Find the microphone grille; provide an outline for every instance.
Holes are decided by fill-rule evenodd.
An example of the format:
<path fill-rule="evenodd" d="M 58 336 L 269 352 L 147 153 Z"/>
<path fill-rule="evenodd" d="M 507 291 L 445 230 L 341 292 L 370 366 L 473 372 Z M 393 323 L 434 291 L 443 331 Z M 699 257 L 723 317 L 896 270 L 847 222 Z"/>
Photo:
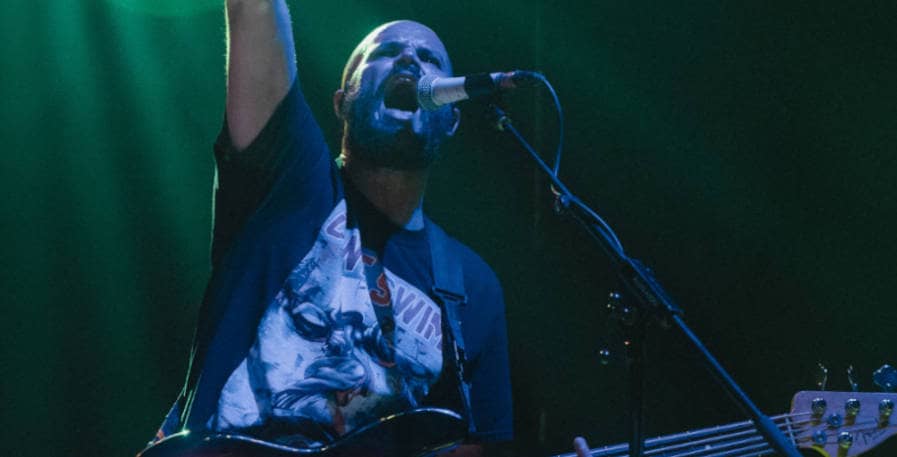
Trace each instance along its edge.
<path fill-rule="evenodd" d="M 433 92 L 433 84 L 438 78 L 436 75 L 429 74 L 419 78 L 417 89 L 417 96 L 419 105 L 426 110 L 436 110 L 441 106 L 434 101 Z"/>

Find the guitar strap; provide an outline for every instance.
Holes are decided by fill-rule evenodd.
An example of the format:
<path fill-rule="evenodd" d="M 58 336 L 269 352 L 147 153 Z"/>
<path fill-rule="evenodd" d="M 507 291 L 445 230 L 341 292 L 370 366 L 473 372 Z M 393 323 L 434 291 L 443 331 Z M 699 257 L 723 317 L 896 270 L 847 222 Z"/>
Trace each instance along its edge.
<path fill-rule="evenodd" d="M 430 251 L 433 277 L 433 283 L 432 293 L 440 303 L 444 311 L 443 324 L 449 331 L 442 334 L 448 336 L 450 341 L 446 342 L 452 353 L 451 368 L 455 371 L 460 397 L 468 425 L 468 433 L 473 434 L 476 430 L 474 419 L 471 407 L 469 392 L 470 388 L 465 370 L 467 362 L 463 335 L 461 329 L 460 308 L 467 304 L 467 297 L 465 293 L 462 266 L 460 260 L 455 252 L 448 248 L 448 235 L 439 227 L 427 220 L 425 226 Z"/>

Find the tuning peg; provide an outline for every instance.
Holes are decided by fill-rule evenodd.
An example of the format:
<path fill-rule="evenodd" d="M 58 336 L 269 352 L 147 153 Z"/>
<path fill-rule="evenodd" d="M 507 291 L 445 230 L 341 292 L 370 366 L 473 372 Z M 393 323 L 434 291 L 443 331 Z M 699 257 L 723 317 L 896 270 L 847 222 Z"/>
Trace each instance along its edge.
<path fill-rule="evenodd" d="M 874 384 L 880 387 L 884 392 L 893 392 L 897 387 L 897 370 L 889 365 L 885 364 L 873 373 L 873 380 Z"/>
<path fill-rule="evenodd" d="M 894 402 L 889 399 L 883 399 L 879 404 L 879 421 L 880 425 L 884 425 L 888 424 L 894 409 Z"/>
<path fill-rule="evenodd" d="M 825 390 L 826 388 L 828 376 L 828 369 L 821 363 L 817 363 L 818 369 L 815 378 L 815 383 L 818 390 Z"/>
<path fill-rule="evenodd" d="M 848 381 L 853 392 L 859 392 L 859 384 L 857 381 L 856 372 L 853 366 L 851 364 L 847 370 Z"/>
<path fill-rule="evenodd" d="M 824 414 L 827 408 L 827 401 L 823 398 L 820 397 L 812 399 L 811 406 L 812 415 L 817 418 L 821 418 Z"/>
<path fill-rule="evenodd" d="M 855 398 L 849 398 L 845 403 L 845 412 L 848 417 L 854 420 L 859 413 L 861 408 L 861 404 L 859 400 Z"/>
<path fill-rule="evenodd" d="M 819 429 L 814 432 L 812 436 L 813 443 L 819 446 L 824 446 L 827 441 L 827 435 L 824 429 Z"/>
<path fill-rule="evenodd" d="M 854 440 L 853 435 L 848 432 L 843 432 L 838 435 L 838 443 L 840 448 L 845 450 L 850 448 L 852 445 Z"/>
<path fill-rule="evenodd" d="M 826 423 L 833 428 L 839 428 L 843 425 L 844 421 L 843 417 L 837 413 L 833 413 L 826 419 Z"/>

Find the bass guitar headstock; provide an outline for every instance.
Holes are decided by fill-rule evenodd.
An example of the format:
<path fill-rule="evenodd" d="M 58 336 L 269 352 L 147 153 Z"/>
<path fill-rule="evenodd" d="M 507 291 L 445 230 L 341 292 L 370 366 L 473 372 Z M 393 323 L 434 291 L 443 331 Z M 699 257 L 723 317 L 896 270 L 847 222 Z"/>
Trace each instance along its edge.
<path fill-rule="evenodd" d="M 879 445 L 897 432 L 897 420 L 892 418 L 897 397 L 895 393 L 836 392 L 830 391 L 802 391 L 793 396 L 790 414 L 779 424 L 784 434 L 800 448 L 811 449 L 830 457 L 851 457 L 860 455 Z"/>

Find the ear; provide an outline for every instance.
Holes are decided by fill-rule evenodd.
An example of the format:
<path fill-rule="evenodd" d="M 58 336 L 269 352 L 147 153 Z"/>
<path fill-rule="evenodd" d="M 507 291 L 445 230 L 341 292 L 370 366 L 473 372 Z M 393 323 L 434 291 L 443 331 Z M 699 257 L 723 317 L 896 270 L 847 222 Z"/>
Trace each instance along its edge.
<path fill-rule="evenodd" d="M 345 97 L 345 93 L 343 89 L 338 89 L 333 93 L 332 100 L 334 113 L 339 120 L 344 120 L 343 109 L 343 102 Z"/>
<path fill-rule="evenodd" d="M 452 137 L 457 131 L 460 123 L 461 117 L 460 110 L 456 107 L 452 107 L 452 113 L 454 118 L 452 128 L 446 133 L 446 137 Z"/>

